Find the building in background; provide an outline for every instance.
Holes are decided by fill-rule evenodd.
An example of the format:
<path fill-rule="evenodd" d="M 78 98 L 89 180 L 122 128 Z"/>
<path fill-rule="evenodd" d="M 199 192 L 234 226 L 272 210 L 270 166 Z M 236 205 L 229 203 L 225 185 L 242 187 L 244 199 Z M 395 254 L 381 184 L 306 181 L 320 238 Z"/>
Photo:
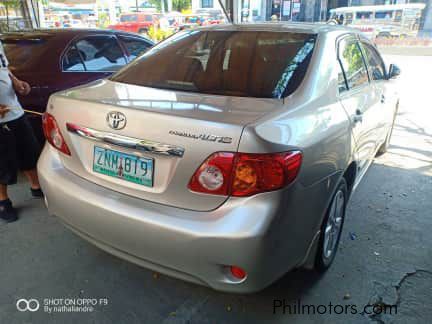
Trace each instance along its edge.
<path fill-rule="evenodd" d="M 58 20 L 66 20 L 66 26 L 105 27 L 117 21 L 121 12 L 139 11 L 146 10 L 151 7 L 155 10 L 155 0 L 62 0 L 42 1 L 46 5 L 41 6 L 42 0 L 5 0 L 0 2 L 0 31 L 25 29 L 38 26 L 45 27 L 61 27 L 54 24 Z M 326 22 L 329 18 L 330 10 L 341 7 L 400 4 L 411 3 L 425 3 L 426 5 L 419 20 L 420 30 L 419 35 L 432 36 L 432 0 L 222 0 L 223 4 L 228 4 L 228 11 L 230 11 L 230 3 L 233 4 L 233 14 L 237 22 L 284 21 Z M 223 10 L 218 0 L 191 0 L 191 9 L 192 13 L 216 16 L 222 14 Z M 172 7 L 172 0 L 166 0 L 160 2 L 159 11 L 168 12 Z M 64 15 L 61 19 L 55 17 Z"/>
<path fill-rule="evenodd" d="M 432 37 L 432 0 L 427 0 L 426 3 L 426 7 L 424 10 L 423 17 L 420 28 L 423 34 L 423 36 Z"/>
<path fill-rule="evenodd" d="M 432 9 L 431 0 L 425 0 L 421 1 L 417 0 L 239 0 L 236 5 L 239 6 L 239 21 L 268 21 L 272 20 L 293 21 L 315 22 L 326 21 L 329 19 L 329 10 L 336 8 L 354 6 L 379 5 L 390 4 L 421 3 L 426 3 L 427 5 L 425 12 L 425 21 Z M 194 0 L 197 5 L 195 7 L 203 3 L 207 4 L 209 0 Z"/>
<path fill-rule="evenodd" d="M 218 0 L 191 0 L 191 9 L 193 13 L 204 13 L 215 14 L 219 14 L 223 13 L 222 9 Z"/>
<path fill-rule="evenodd" d="M 21 30 L 31 29 L 38 25 L 38 18 L 37 5 L 35 1 L 29 0 L 6 0 L 4 1 L 0 1 L 0 32 L 12 31 Z"/>

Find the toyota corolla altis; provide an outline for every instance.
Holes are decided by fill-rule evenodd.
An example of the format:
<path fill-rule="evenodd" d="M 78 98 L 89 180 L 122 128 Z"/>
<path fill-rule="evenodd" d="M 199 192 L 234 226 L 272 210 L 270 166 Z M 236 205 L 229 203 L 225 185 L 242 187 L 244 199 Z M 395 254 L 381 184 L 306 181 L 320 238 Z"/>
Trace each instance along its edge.
<path fill-rule="evenodd" d="M 108 252 L 155 271 L 224 291 L 251 292 L 264 288 L 293 268 L 304 267 L 325 271 L 333 261 L 341 233 L 348 199 L 377 153 L 384 153 L 389 143 L 398 104 L 394 80 L 400 70 L 394 65 L 386 66 L 374 45 L 356 31 L 328 25 L 286 24 L 215 26 L 181 32 L 160 43 L 110 78 L 55 94 L 50 99 L 44 119 L 44 129 L 48 142 L 38 163 L 39 175 L 50 214 L 57 216 L 74 232 Z"/>

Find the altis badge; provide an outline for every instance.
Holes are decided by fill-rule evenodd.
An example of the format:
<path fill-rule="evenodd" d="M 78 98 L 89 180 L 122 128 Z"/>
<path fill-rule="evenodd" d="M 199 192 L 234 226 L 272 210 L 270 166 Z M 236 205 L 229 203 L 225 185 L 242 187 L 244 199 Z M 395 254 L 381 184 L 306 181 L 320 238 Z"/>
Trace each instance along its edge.
<path fill-rule="evenodd" d="M 208 134 L 194 134 L 182 131 L 169 130 L 169 134 L 172 135 L 179 136 L 199 140 L 228 144 L 232 143 L 232 139 L 231 137 L 227 137 Z"/>

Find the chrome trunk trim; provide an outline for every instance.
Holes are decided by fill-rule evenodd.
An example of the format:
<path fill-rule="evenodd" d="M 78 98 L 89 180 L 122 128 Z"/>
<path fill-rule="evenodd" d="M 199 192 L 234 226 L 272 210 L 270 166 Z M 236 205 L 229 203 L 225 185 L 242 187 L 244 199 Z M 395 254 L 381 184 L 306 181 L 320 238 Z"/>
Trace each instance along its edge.
<path fill-rule="evenodd" d="M 89 139 L 94 141 L 106 143 L 150 153 L 179 157 L 183 157 L 184 153 L 184 148 L 172 145 L 143 139 L 139 139 L 116 134 L 103 132 L 86 127 L 75 125 L 76 124 L 67 123 L 67 130 L 71 133 L 75 134 L 81 137 Z"/>

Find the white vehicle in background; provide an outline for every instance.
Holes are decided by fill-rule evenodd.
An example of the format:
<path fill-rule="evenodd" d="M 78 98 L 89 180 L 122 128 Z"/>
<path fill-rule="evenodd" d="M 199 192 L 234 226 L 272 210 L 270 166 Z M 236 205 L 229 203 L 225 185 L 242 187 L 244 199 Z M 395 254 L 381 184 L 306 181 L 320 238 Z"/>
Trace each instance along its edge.
<path fill-rule="evenodd" d="M 416 37 L 418 33 L 423 10 L 425 7 L 425 3 L 410 3 L 408 4 L 378 5 L 374 6 L 359 6 L 335 8 L 330 10 L 330 17 L 343 17 L 343 23 L 344 25 L 359 29 L 368 37 L 372 39 L 378 37 L 392 38 L 395 37 L 401 38 L 410 37 Z"/>

